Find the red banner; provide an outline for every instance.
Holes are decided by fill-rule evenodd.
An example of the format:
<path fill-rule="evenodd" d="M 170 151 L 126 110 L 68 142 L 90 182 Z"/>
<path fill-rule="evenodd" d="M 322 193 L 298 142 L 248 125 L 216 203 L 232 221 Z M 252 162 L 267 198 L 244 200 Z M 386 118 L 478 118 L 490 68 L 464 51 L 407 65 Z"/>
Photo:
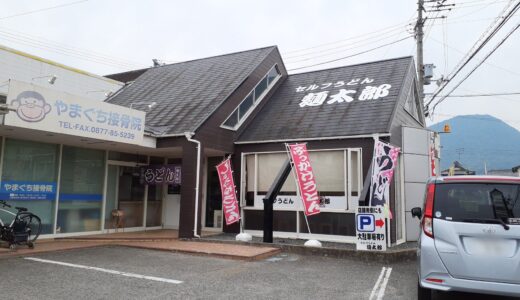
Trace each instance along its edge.
<path fill-rule="evenodd" d="M 229 225 L 239 221 L 240 219 L 240 214 L 239 209 L 232 172 L 230 161 L 231 160 L 227 159 L 216 166 L 219 177 L 222 195 L 222 208 L 224 212 L 224 217 L 227 225 Z"/>
<path fill-rule="evenodd" d="M 309 155 L 305 144 L 293 144 L 289 145 L 290 153 L 296 173 L 297 180 L 300 193 L 304 207 L 305 215 L 309 216 L 320 213 L 320 203 L 317 188 L 316 181 L 314 177 L 313 170 L 309 159 Z"/>

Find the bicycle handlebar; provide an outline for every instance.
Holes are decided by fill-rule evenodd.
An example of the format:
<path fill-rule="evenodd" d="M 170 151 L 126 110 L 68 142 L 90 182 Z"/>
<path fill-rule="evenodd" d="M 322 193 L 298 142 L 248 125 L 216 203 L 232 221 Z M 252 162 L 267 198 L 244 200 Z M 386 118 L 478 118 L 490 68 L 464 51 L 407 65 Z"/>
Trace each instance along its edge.
<path fill-rule="evenodd" d="M 11 208 L 12 206 L 6 203 L 8 202 L 1 200 L 0 199 L 0 204 L 5 207 Z"/>

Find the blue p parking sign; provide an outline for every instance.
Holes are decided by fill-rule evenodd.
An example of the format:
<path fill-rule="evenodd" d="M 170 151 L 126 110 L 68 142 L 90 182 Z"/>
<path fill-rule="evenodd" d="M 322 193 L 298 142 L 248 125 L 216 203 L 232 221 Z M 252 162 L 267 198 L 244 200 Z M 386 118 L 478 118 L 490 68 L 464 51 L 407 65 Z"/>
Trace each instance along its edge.
<path fill-rule="evenodd" d="M 357 231 L 360 232 L 374 232 L 375 230 L 375 216 L 372 214 L 357 214 L 357 218 L 356 222 L 357 226 Z"/>

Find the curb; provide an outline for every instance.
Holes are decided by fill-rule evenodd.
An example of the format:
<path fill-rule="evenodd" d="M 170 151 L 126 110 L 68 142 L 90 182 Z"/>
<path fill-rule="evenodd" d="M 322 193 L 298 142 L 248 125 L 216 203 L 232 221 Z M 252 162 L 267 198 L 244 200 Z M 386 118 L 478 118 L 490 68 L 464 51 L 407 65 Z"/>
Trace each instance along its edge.
<path fill-rule="evenodd" d="M 216 253 L 200 251 L 193 251 L 176 249 L 158 248 L 137 245 L 119 244 L 116 243 L 110 246 L 115 246 L 142 249 L 160 251 L 164 252 L 185 254 L 194 256 L 213 257 L 228 259 L 246 261 L 256 261 L 266 259 L 270 257 L 278 254 L 283 251 L 280 249 L 276 249 L 253 256 L 243 256 L 230 254 Z"/>
<path fill-rule="evenodd" d="M 378 252 L 360 251 L 349 249 L 342 249 L 327 247 L 316 248 L 303 246 L 304 245 L 296 245 L 273 243 L 268 246 L 278 248 L 283 252 L 293 253 L 296 254 L 329 257 L 343 259 L 354 259 L 366 262 L 376 262 L 391 263 L 415 261 L 417 256 L 416 248 L 407 249 L 391 250 L 384 252 Z M 229 244 L 255 246 L 259 246 L 264 247 L 268 245 L 258 242 L 244 242 L 229 240 L 207 239 L 179 239 L 182 240 L 197 242 L 205 242 Z"/>

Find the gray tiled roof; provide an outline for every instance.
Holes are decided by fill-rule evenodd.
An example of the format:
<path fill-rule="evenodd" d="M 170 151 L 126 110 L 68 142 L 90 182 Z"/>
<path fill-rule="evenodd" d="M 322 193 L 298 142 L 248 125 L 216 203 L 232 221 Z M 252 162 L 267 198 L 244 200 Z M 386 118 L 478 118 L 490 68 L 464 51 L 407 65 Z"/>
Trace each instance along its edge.
<path fill-rule="evenodd" d="M 250 74 L 265 58 L 275 47 L 269 47 L 223 55 L 157 67 L 148 69 L 131 84 L 106 102 L 129 107 L 134 102 L 133 108 L 146 111 L 146 130 L 159 134 L 181 134 L 187 131 L 194 132 Z M 151 110 L 147 110 L 147 104 L 154 102 L 158 103 Z"/>
<path fill-rule="evenodd" d="M 389 132 L 391 119 L 406 75 L 413 61 L 412 56 L 331 69 L 291 75 L 286 80 L 278 89 L 239 138 L 238 142 L 298 139 L 332 137 L 347 136 Z M 328 104 L 326 102 L 321 105 L 300 107 L 300 103 L 306 94 L 313 92 L 329 91 L 327 101 L 342 88 L 357 91 L 352 95 L 355 100 L 348 102 Z M 385 97 L 374 100 L 359 101 L 358 99 L 365 86 L 379 86 L 383 84 L 390 84 L 389 94 Z M 339 81 L 348 82 L 354 78 L 366 79 L 364 78 L 375 79 L 372 83 L 361 84 L 349 86 L 333 87 Z M 297 92 L 298 87 L 308 87 L 314 84 L 320 86 L 317 90 Z"/>

